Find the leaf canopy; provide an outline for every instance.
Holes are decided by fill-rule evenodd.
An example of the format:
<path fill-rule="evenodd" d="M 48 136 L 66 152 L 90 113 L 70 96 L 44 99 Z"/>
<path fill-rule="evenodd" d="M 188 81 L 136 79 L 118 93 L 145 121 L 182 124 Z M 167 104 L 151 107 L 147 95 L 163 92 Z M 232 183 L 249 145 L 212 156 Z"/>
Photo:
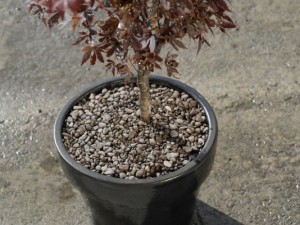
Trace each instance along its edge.
<path fill-rule="evenodd" d="M 177 69 L 178 63 L 176 60 L 177 54 L 168 54 L 164 57 L 160 56 L 162 47 L 168 43 L 177 51 L 181 48 L 186 48 L 182 40 L 185 36 L 198 41 L 197 55 L 203 44 L 210 45 L 205 38 L 206 33 L 211 32 L 216 28 L 224 32 L 229 29 L 238 27 L 228 15 L 231 11 L 226 0 L 36 0 L 29 5 L 29 11 L 33 14 L 37 14 L 43 23 L 50 29 L 57 24 L 65 20 L 67 14 L 71 16 L 72 23 L 71 24 L 73 31 L 78 30 L 78 37 L 73 45 L 84 44 L 82 64 L 90 61 L 91 66 L 95 64 L 97 60 L 105 64 L 106 68 L 114 74 L 120 74 L 130 77 L 135 64 L 143 67 L 152 73 L 156 69 L 161 69 L 163 64 L 167 69 L 168 76 L 178 77 L 180 75 Z M 104 12 L 107 16 L 103 19 Z"/>

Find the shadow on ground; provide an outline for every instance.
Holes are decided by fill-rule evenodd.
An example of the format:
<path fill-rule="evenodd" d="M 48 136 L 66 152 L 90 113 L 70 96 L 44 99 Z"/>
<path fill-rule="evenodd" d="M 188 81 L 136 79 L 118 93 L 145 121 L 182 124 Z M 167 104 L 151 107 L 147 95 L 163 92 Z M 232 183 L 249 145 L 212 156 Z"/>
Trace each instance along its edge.
<path fill-rule="evenodd" d="M 214 208 L 207 204 L 199 200 L 197 202 L 197 218 L 199 222 L 198 223 L 194 223 L 194 225 L 243 225 L 243 224 L 234 219 L 227 215 Z"/>

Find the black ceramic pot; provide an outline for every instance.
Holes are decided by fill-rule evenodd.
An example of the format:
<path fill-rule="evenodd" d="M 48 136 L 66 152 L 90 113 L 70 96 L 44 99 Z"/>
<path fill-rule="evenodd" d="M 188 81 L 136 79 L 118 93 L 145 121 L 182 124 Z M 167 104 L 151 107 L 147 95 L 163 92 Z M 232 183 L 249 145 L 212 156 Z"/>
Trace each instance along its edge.
<path fill-rule="evenodd" d="M 92 92 L 96 93 L 105 88 L 112 88 L 124 85 L 124 81 L 123 77 L 110 79 L 93 85 L 80 92 L 69 101 L 67 103 L 59 114 L 56 121 L 54 135 L 56 146 L 64 173 L 81 192 L 91 209 L 94 223 L 98 225 L 190 225 L 196 202 L 196 197 L 200 186 L 208 176 L 212 168 L 216 151 L 217 135 L 217 122 L 213 110 L 204 98 L 194 89 L 176 80 L 165 77 L 155 76 L 150 76 L 150 83 L 161 84 L 187 93 L 200 103 L 206 113 L 209 125 L 209 133 L 207 141 L 203 149 L 195 159 L 180 169 L 167 175 L 156 178 L 135 180 L 127 180 L 104 176 L 85 168 L 71 158 L 63 144 L 62 137 L 62 128 L 65 120 L 73 106 L 81 99 L 88 96 Z"/>

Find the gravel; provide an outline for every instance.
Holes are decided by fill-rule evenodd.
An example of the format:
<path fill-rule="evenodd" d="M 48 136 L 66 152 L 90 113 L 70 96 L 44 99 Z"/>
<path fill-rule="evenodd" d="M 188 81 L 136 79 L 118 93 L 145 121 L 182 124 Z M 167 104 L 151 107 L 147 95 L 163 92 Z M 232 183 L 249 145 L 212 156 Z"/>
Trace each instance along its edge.
<path fill-rule="evenodd" d="M 108 176 L 124 179 L 139 179 L 163 176 L 184 166 L 196 156 L 203 147 L 207 138 L 209 129 L 204 111 L 195 100 L 185 93 L 181 93 L 173 89 L 156 85 L 151 85 L 151 120 L 148 124 L 143 122 L 139 118 L 140 113 L 138 108 L 139 92 L 138 88 L 131 85 L 110 90 L 108 89 L 103 89 L 98 93 L 93 93 L 85 99 L 76 104 L 66 118 L 63 130 L 63 141 L 71 157 L 83 166 L 95 172 Z"/>

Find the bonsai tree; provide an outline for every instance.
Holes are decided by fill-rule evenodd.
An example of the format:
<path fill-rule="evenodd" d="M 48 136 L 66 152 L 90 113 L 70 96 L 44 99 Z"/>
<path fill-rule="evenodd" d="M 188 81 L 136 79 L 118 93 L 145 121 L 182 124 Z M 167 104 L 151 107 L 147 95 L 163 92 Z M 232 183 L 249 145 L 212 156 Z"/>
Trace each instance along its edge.
<path fill-rule="evenodd" d="M 181 48 L 186 48 L 182 40 L 186 36 L 196 41 L 198 46 L 197 53 L 198 54 L 203 44 L 209 44 L 204 35 L 209 32 L 213 33 L 213 28 L 217 28 L 225 33 L 226 29 L 236 28 L 236 24 L 232 20 L 227 14 L 230 10 L 225 0 L 36 0 L 29 5 L 29 11 L 33 14 L 37 14 L 43 23 L 50 29 L 55 25 L 63 21 L 66 23 L 70 22 L 74 32 L 78 32 L 78 38 L 73 45 L 85 45 L 82 49 L 83 55 L 81 65 L 89 61 L 92 66 L 98 61 L 105 64 L 105 67 L 113 73 L 113 75 L 119 74 L 125 76 L 125 82 L 129 82 L 132 75 L 137 73 L 137 82 L 140 92 L 140 111 L 141 119 L 145 122 L 150 121 L 150 103 L 149 74 L 156 69 L 161 69 L 165 66 L 169 77 L 179 77 L 180 74 L 177 69 L 178 65 L 176 58 L 177 54 L 169 54 L 162 56 L 161 52 L 162 48 L 165 44 L 169 44 L 177 51 Z M 106 13 L 106 17 L 102 18 L 104 13 Z"/>

